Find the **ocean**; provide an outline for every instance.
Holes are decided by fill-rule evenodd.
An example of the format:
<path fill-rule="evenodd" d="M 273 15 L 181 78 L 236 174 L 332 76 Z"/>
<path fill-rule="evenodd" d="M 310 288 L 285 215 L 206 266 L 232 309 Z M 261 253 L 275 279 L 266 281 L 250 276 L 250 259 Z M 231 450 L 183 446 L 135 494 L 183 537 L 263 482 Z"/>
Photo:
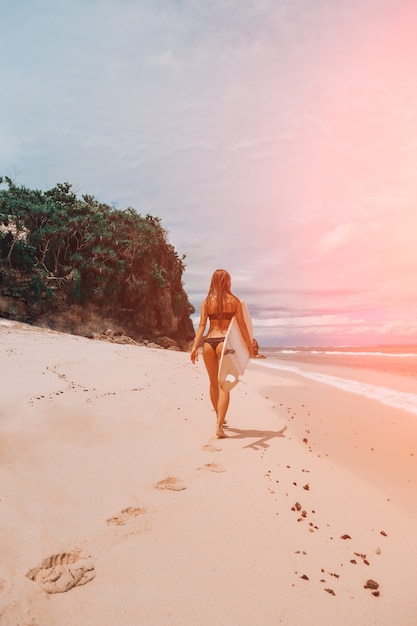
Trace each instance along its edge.
<path fill-rule="evenodd" d="M 260 348 L 260 353 L 266 357 L 252 362 L 269 369 L 290 371 L 310 379 L 370 398 L 377 400 L 385 404 L 417 415 L 417 345 L 400 345 L 402 346 L 330 347 L 322 347 Z"/>

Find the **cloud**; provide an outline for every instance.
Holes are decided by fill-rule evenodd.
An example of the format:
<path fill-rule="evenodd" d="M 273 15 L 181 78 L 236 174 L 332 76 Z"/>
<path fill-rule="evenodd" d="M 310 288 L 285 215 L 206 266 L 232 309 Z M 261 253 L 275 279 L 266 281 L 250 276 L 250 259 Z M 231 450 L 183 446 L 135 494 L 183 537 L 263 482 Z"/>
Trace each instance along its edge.
<path fill-rule="evenodd" d="M 253 325 L 254 335 L 265 345 L 284 345 L 290 343 L 294 337 L 302 346 L 311 343 L 315 345 L 324 345 L 328 338 L 338 338 L 338 343 L 377 343 L 385 338 L 392 343 L 392 338 L 396 337 L 399 342 L 412 341 L 417 331 L 417 323 L 413 320 L 398 320 L 394 322 L 372 323 L 365 318 L 354 318 L 341 314 L 337 315 L 319 315 L 315 316 L 272 318 L 268 320 L 261 320 L 253 318 Z"/>
<path fill-rule="evenodd" d="M 164 69 L 175 70 L 181 67 L 181 63 L 172 50 L 167 50 L 146 56 L 143 62 L 144 65 L 153 68 L 159 68 Z"/>
<path fill-rule="evenodd" d="M 249 303 L 257 320 L 278 320 L 267 332 L 295 333 L 295 325 L 280 320 L 299 320 L 301 340 L 318 333 L 349 332 L 344 315 L 364 320 L 349 327 L 360 335 L 379 325 L 383 337 L 413 331 L 407 320 L 417 313 L 413 298 L 417 268 L 417 224 L 415 175 L 417 160 L 417 96 L 414 77 L 417 72 L 417 46 L 412 26 L 416 11 L 407 0 L 352 0 L 304 2 L 266 0 L 201 2 L 197 0 L 94 0 L 55 3 L 47 0 L 36 8 L 25 0 L 11 4 L 0 25 L 0 53 L 12 61 L 3 67 L 0 172 L 17 176 L 17 182 L 45 190 L 60 182 L 71 181 L 80 193 L 91 193 L 103 201 L 159 216 L 179 254 L 187 254 L 184 282 L 192 302 L 198 309 L 214 268 L 223 266 L 232 273 L 234 291 Z M 378 320 L 372 319 L 371 310 L 380 311 Z M 399 324 L 389 327 L 394 314 Z"/>
<path fill-rule="evenodd" d="M 353 226 L 352 222 L 348 222 L 339 224 L 332 230 L 323 235 L 318 242 L 317 247 L 318 251 L 326 254 L 349 244 L 353 236 Z"/>

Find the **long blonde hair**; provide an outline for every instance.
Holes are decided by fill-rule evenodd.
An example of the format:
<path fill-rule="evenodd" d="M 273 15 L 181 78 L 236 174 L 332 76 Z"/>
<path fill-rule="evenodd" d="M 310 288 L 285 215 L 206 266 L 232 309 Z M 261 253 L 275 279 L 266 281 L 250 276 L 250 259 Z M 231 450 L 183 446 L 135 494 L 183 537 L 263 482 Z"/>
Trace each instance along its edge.
<path fill-rule="evenodd" d="M 231 276 L 225 269 L 218 269 L 213 272 L 206 300 L 207 307 L 209 305 L 211 300 L 215 300 L 216 304 L 216 312 L 217 318 L 221 323 L 221 327 L 223 327 L 223 322 L 222 318 L 225 311 L 227 301 L 230 300 L 227 296 L 232 296 L 232 301 L 236 301 L 237 299 L 231 291 Z"/>

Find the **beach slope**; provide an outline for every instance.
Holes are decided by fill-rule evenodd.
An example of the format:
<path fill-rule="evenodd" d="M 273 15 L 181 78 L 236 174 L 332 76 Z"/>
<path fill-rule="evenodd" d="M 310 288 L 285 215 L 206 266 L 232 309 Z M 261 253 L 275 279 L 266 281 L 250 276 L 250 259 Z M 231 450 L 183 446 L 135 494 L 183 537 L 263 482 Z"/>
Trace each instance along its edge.
<path fill-rule="evenodd" d="M 417 432 L 415 416 L 290 373 L 270 373 L 250 365 L 244 380 L 232 393 L 226 440 L 215 439 L 215 417 L 209 402 L 207 376 L 201 359 L 194 367 L 186 353 L 94 341 L 0 319 L 1 404 L 0 409 L 0 624 L 7 626 L 119 626 L 156 625 L 243 626 L 257 624 L 365 626 L 414 626 L 417 622 L 416 524 Z"/>

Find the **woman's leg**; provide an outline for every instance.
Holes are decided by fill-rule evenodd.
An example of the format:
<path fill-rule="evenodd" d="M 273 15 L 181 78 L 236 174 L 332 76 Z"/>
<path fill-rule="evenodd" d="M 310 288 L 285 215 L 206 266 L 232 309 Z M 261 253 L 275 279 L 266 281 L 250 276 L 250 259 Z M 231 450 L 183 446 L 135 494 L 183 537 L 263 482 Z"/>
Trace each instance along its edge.
<path fill-rule="evenodd" d="M 216 433 L 218 437 L 226 437 L 223 428 L 225 417 L 229 403 L 229 393 L 224 391 L 219 387 L 218 380 L 218 370 L 220 355 L 221 357 L 222 344 L 216 347 L 216 353 L 209 344 L 204 343 L 203 348 L 203 357 L 209 377 L 210 383 L 210 398 L 217 417 L 217 429 Z"/>
<path fill-rule="evenodd" d="M 203 357 L 206 368 L 209 376 L 210 386 L 210 398 L 214 409 L 217 416 L 217 407 L 219 394 L 218 379 L 218 360 L 217 355 L 209 344 L 203 343 Z"/>
<path fill-rule="evenodd" d="M 218 436 L 226 436 L 222 429 L 224 425 L 229 404 L 230 394 L 229 392 L 225 392 L 220 386 L 219 389 L 219 395 L 217 407 L 217 426 Z"/>

